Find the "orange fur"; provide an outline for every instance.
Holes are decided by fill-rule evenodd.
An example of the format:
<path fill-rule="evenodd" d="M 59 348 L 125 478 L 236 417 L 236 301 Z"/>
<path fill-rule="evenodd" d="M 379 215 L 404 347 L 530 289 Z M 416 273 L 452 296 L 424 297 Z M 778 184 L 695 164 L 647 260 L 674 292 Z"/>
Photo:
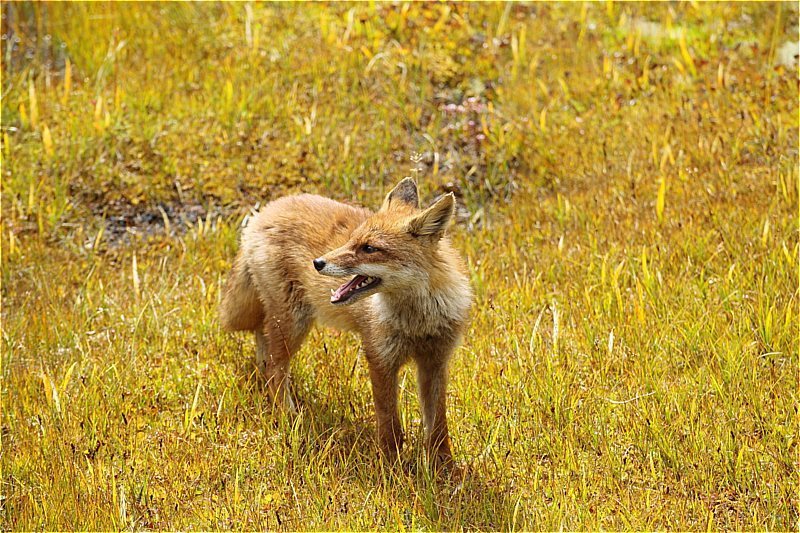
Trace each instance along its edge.
<path fill-rule="evenodd" d="M 397 409 L 397 373 L 408 360 L 416 362 L 427 449 L 436 464 L 451 462 L 445 403 L 448 362 L 466 327 L 472 297 L 463 262 L 444 233 L 454 211 L 454 198 L 448 194 L 426 210 L 419 210 L 416 184 L 406 177 L 387 196 L 380 210 L 374 213 L 314 195 L 304 195 L 282 198 L 266 205 L 250 222 L 242 233 L 241 247 L 226 285 L 220 310 L 222 326 L 229 330 L 248 330 L 256 332 L 257 362 L 280 406 L 292 411 L 293 405 L 288 389 L 289 361 L 315 322 L 361 334 L 373 389 L 380 445 L 388 457 L 395 457 L 402 446 L 403 434 Z"/>

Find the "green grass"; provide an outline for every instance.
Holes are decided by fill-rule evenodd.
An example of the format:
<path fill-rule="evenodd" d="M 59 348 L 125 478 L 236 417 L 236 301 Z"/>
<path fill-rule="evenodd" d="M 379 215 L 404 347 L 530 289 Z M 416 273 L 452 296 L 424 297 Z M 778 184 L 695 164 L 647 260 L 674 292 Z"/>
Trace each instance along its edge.
<path fill-rule="evenodd" d="M 797 38 L 797 5 L 717 4 L 412 4 L 408 5 L 82 4 L 3 4 L 3 33 L 20 38 L 16 49 L 2 40 L 2 484 L 0 518 L 3 529 L 630 529 L 796 529 L 798 522 L 798 71 L 777 62 L 775 49 Z M 402 417 L 409 436 L 404 468 L 388 468 L 378 459 L 368 378 L 355 336 L 317 329 L 293 362 L 294 386 L 302 410 L 296 419 L 275 418 L 262 390 L 246 377 L 253 339 L 220 331 L 216 314 L 221 287 L 237 246 L 238 226 L 253 205 L 301 189 L 376 207 L 386 189 L 404 175 L 416 175 L 427 201 L 443 190 L 456 189 L 467 210 L 451 234 L 468 261 L 476 297 L 471 327 L 452 364 L 449 406 L 456 458 L 467 473 L 463 480 L 432 480 L 425 466 L 413 371 L 403 373 Z"/>

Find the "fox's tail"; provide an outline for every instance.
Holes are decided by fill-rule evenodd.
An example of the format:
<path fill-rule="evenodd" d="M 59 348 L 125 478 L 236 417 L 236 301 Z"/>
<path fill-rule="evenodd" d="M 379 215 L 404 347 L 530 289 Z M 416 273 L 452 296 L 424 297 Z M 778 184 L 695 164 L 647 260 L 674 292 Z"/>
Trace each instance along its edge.
<path fill-rule="evenodd" d="M 220 319 L 222 327 L 227 331 L 255 330 L 261 327 L 264 319 L 264 309 L 252 282 L 251 276 L 243 256 L 239 253 L 223 290 L 222 301 L 220 307 Z"/>

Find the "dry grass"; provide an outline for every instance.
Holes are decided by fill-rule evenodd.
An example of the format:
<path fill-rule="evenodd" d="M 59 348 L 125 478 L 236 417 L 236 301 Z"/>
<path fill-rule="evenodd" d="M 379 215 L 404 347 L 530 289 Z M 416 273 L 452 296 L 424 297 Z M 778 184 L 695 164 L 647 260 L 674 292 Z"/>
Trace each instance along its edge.
<path fill-rule="evenodd" d="M 781 46 L 798 38 L 796 4 L 352 5 L 136 4 L 3 4 L 3 33 L 21 39 L 16 49 L 3 39 L 2 162 L 2 487 L 0 517 L 3 529 L 702 529 L 793 529 L 797 527 L 798 209 L 798 72 L 779 63 Z M 446 187 L 458 189 L 469 214 L 452 234 L 469 261 L 476 298 L 473 324 L 452 368 L 450 410 L 456 457 L 468 473 L 463 482 L 430 480 L 422 461 L 420 423 L 412 372 L 404 373 L 402 414 L 410 437 L 405 469 L 386 468 L 377 457 L 368 379 L 355 337 L 316 330 L 292 367 L 302 412 L 294 421 L 273 417 L 263 393 L 243 376 L 253 341 L 221 332 L 215 316 L 221 282 L 235 251 L 239 224 L 251 205 L 291 191 L 308 190 L 375 206 L 388 184 L 413 172 L 430 199 Z"/>

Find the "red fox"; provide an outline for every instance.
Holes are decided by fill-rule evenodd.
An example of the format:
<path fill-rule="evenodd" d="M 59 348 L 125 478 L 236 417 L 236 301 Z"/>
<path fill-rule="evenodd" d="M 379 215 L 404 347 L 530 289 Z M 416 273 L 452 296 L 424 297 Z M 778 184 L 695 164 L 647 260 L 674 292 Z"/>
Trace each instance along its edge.
<path fill-rule="evenodd" d="M 255 333 L 257 362 L 277 405 L 291 412 L 295 408 L 288 389 L 289 363 L 315 322 L 361 334 L 372 386 L 380 448 L 389 459 L 396 459 L 404 441 L 398 410 L 398 370 L 409 360 L 415 361 L 428 457 L 438 466 L 452 463 L 446 413 L 446 393 L 449 360 L 466 327 L 473 298 L 463 262 L 444 233 L 456 206 L 451 192 L 426 209 L 420 210 L 417 183 L 405 177 L 386 197 L 379 211 L 375 212 L 309 194 L 281 198 L 266 205 L 243 230 L 240 249 L 224 289 L 220 310 L 222 326 L 229 331 L 249 330 Z M 350 278 L 344 284 L 332 278 Z"/>

